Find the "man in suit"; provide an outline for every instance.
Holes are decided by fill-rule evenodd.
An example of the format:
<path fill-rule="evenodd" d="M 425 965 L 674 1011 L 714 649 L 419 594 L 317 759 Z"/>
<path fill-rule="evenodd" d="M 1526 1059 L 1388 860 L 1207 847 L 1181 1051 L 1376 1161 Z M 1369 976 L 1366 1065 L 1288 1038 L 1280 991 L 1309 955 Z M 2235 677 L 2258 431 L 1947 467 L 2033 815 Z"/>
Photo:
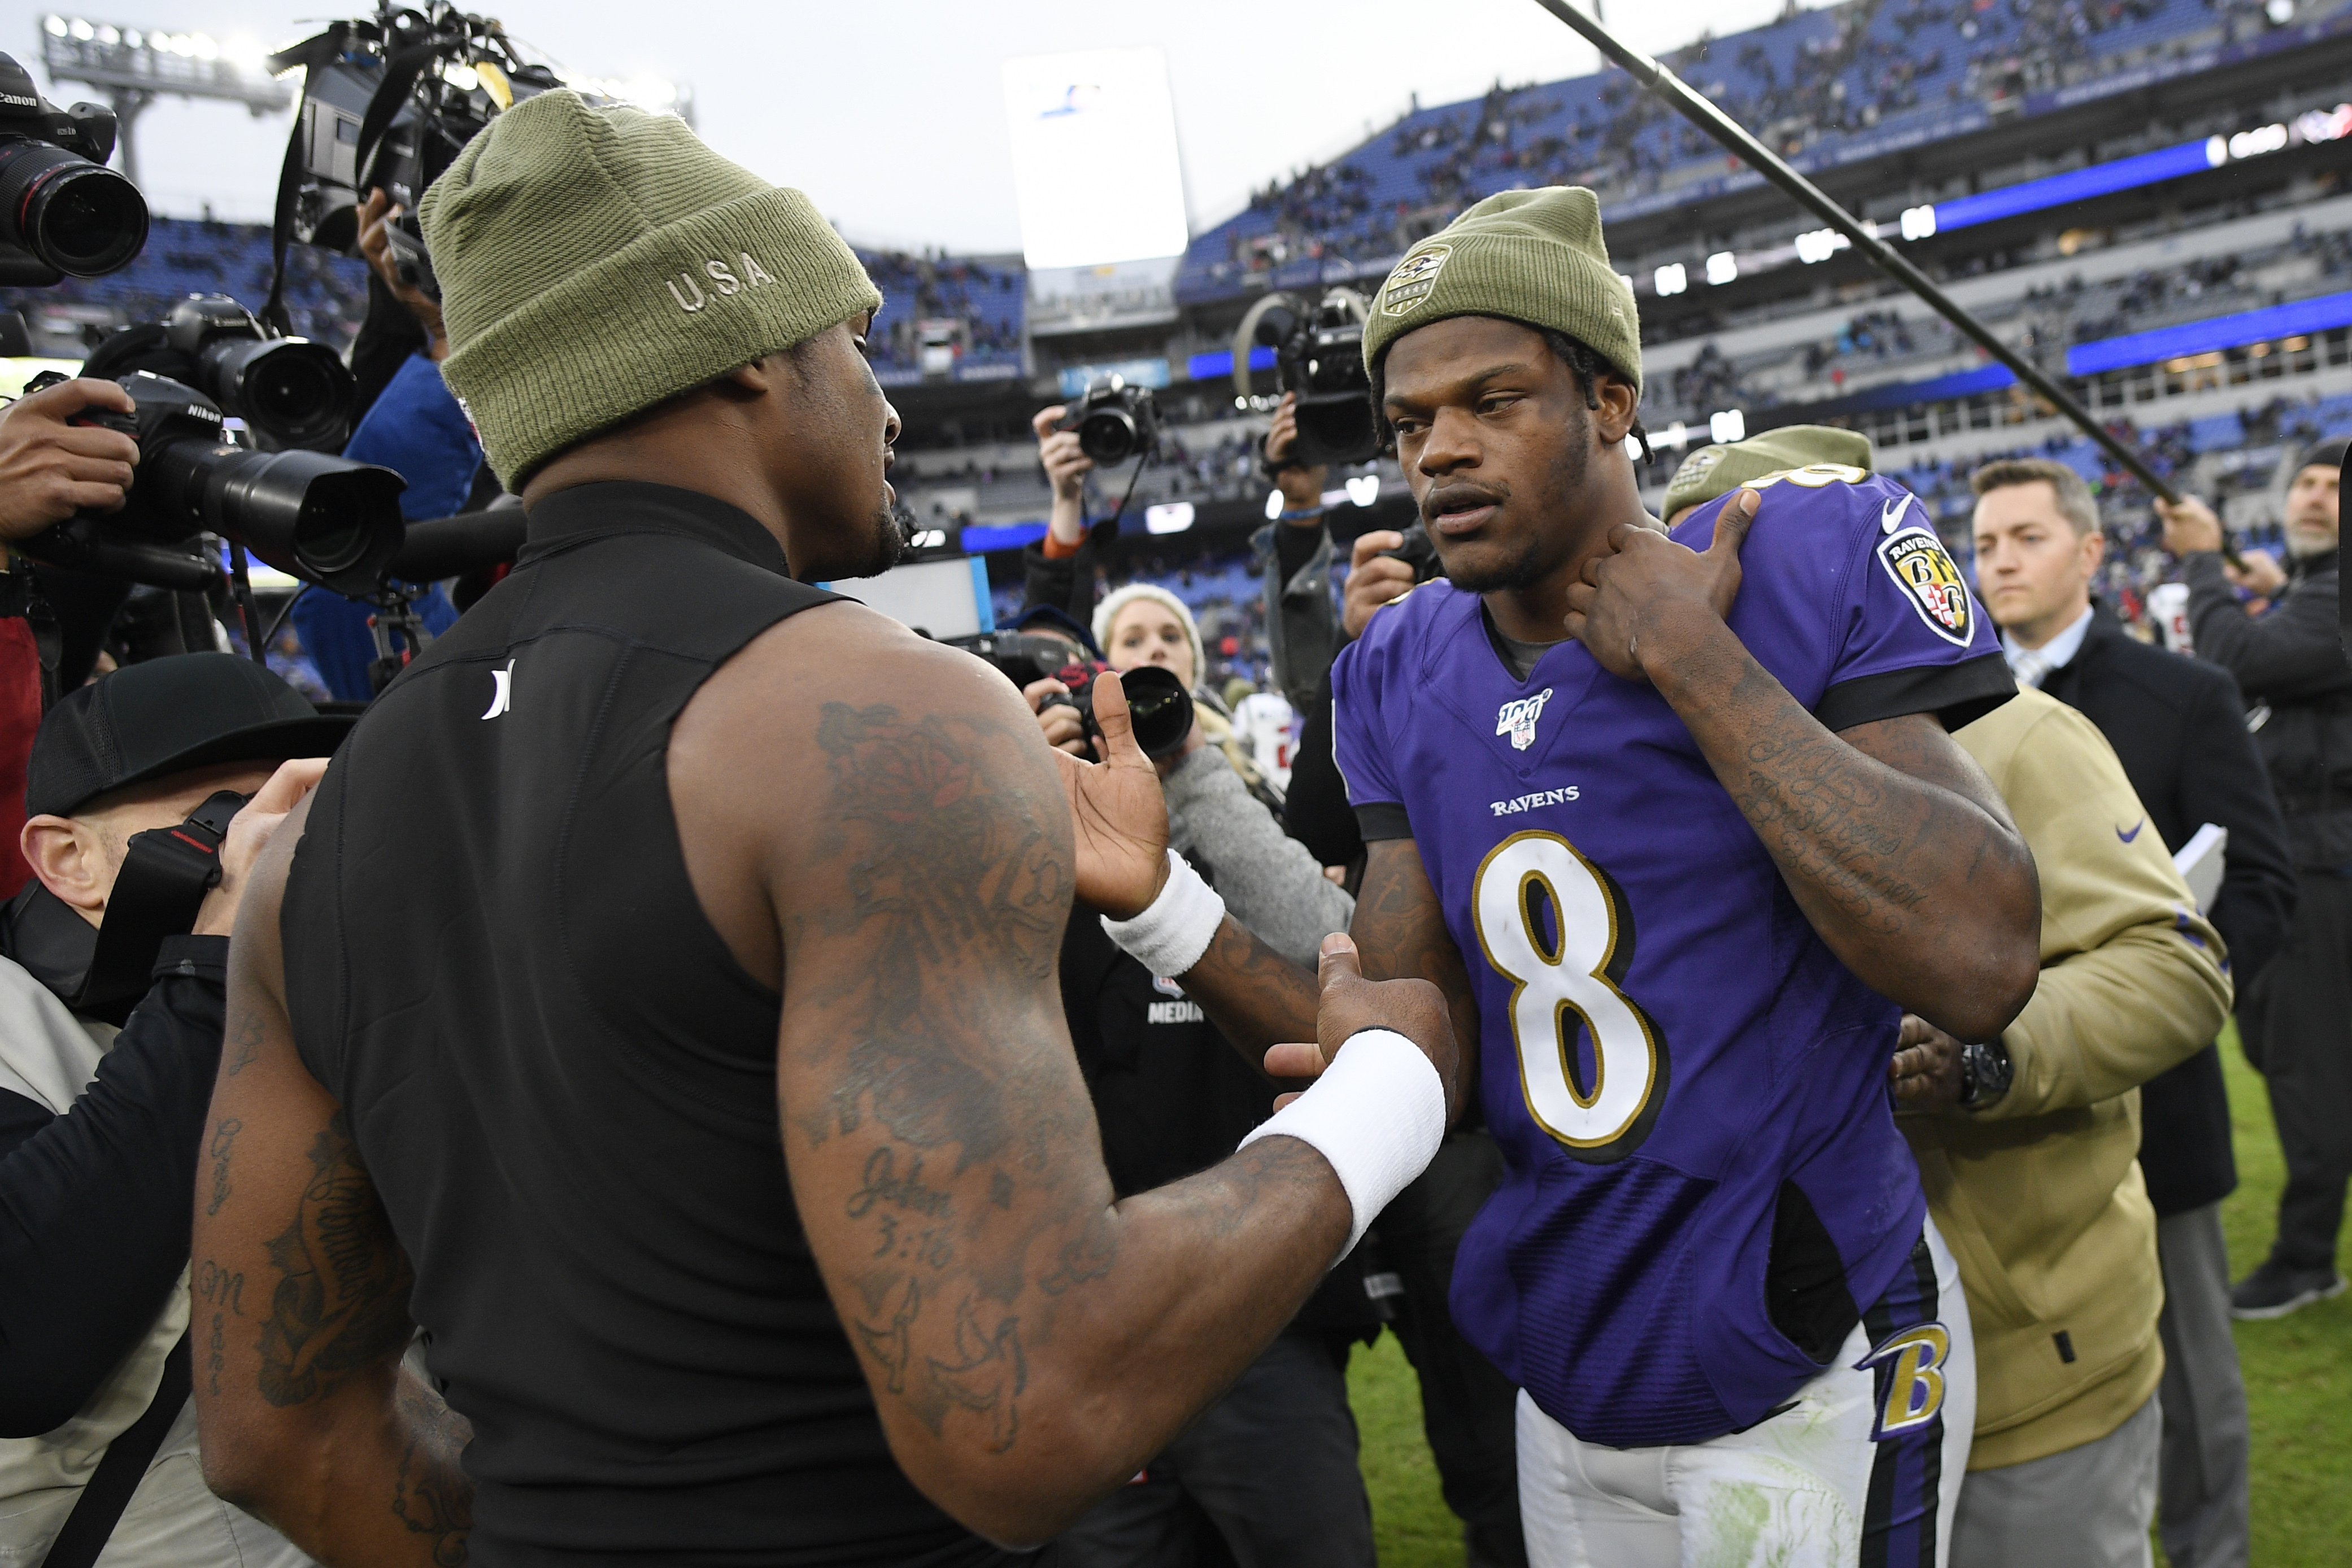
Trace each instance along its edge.
<path fill-rule="evenodd" d="M 2089 591 L 2105 550 L 2095 503 L 2083 479 L 2062 463 L 2030 459 L 1992 462 L 1972 475 L 1979 588 L 2019 678 L 2085 713 L 2113 745 L 2148 815 L 2145 824 L 2116 824 L 2120 838 L 2151 826 L 2176 851 L 2208 821 L 2229 831 L 2223 884 L 2211 912 L 2242 992 L 2282 942 L 2296 889 L 2273 785 L 2247 726 L 2238 686 L 2226 671 L 2139 643 Z M 2141 1162 L 2155 1208 L 2167 1300 L 2159 1324 L 2167 1362 L 2162 1388 L 2161 1531 L 2175 1568 L 2242 1568 L 2247 1559 L 2247 1430 L 2244 1395 L 2230 1328 L 2230 1282 L 2218 1204 L 2235 1185 L 2228 1106 L 2218 1051 L 2210 1047 L 2143 1086 Z"/>

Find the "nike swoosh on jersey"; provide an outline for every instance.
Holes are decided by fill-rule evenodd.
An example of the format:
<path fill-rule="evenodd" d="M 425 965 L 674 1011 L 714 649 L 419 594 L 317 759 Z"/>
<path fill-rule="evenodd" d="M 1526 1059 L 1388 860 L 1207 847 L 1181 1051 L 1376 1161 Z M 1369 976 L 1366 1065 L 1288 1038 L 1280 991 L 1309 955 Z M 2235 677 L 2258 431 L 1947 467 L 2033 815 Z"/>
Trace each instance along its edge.
<path fill-rule="evenodd" d="M 1912 495 L 1906 492 L 1895 500 L 1882 504 L 1881 524 L 1883 533 L 1891 535 L 1895 531 L 1902 518 L 1914 499 Z"/>
<path fill-rule="evenodd" d="M 2127 832 L 2120 828 L 2116 829 L 2118 839 L 2123 843 L 2127 845 L 2133 842 L 2144 827 L 2146 819 L 2143 818 Z"/>

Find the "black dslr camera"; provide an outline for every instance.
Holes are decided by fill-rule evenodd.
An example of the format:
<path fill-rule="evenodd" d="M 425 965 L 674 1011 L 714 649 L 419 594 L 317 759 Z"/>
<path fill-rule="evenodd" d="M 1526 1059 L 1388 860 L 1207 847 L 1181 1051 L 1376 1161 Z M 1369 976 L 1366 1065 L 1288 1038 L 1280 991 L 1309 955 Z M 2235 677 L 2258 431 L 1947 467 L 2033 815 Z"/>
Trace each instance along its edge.
<path fill-rule="evenodd" d="M 1400 547 L 1378 552 L 1381 557 L 1402 561 L 1413 570 L 1415 585 L 1444 576 L 1444 568 L 1425 523 L 1416 521 L 1403 531 Z"/>
<path fill-rule="evenodd" d="M 90 408 L 75 422 L 115 429 L 136 439 L 141 453 L 125 506 L 118 513 L 82 513 L 17 543 L 34 560 L 185 592 L 207 592 L 220 578 L 220 567 L 188 549 L 197 535 L 208 531 L 242 545 L 255 556 L 296 576 L 356 598 L 375 594 L 404 533 L 397 500 L 406 482 L 391 469 L 304 449 L 260 453 L 228 442 L 218 405 L 190 386 L 143 371 L 117 379 L 137 405 L 133 415 Z M 64 378 L 37 377 L 28 391 Z"/>
<path fill-rule="evenodd" d="M 355 253 L 358 242 L 358 210 L 368 190 L 381 187 L 402 210 L 386 233 L 401 279 L 437 300 L 439 293 L 416 217 L 419 199 L 470 139 L 511 104 L 561 84 L 551 68 L 521 60 L 499 22 L 459 11 L 444 0 L 414 8 L 383 0 L 376 17 L 335 22 L 323 33 L 270 57 L 273 71 L 306 68 L 303 95 L 289 149 L 289 174 L 299 182 L 280 216 L 283 238 Z"/>
<path fill-rule="evenodd" d="M 1381 446 L 1370 403 L 1370 383 L 1362 361 L 1362 330 L 1369 312 L 1365 300 L 1353 290 L 1336 287 L 1312 306 L 1300 297 L 1277 293 L 1263 298 L 1242 320 L 1234 345 L 1234 377 L 1240 396 L 1248 398 L 1249 354 L 1253 345 L 1273 348 L 1279 391 L 1296 395 L 1297 437 L 1285 465 L 1305 467 L 1363 463 L 1378 456 Z"/>
<path fill-rule="evenodd" d="M 0 285 L 48 286 L 67 277 L 98 278 L 129 266 L 143 247 L 150 225 L 147 206 L 138 189 L 123 175 L 103 166 L 115 147 L 118 122 L 112 110 L 81 101 L 61 111 L 42 98 L 26 71 L 14 58 L 0 53 Z"/>
<path fill-rule="evenodd" d="M 1069 706 L 1078 712 L 1086 737 L 1102 755 L 1102 735 L 1094 717 L 1093 681 L 1110 666 L 1074 656 L 1069 644 L 1057 637 L 1015 633 L 983 633 L 953 640 L 953 645 L 983 659 L 1022 689 L 1040 679 L 1059 679 L 1068 692 L 1048 696 L 1041 706 Z M 1193 702 L 1180 679 L 1162 668 L 1145 665 L 1120 674 L 1137 743 L 1148 758 L 1158 761 L 1180 752 L 1194 725 Z"/>
<path fill-rule="evenodd" d="M 1161 419 L 1154 395 L 1150 389 L 1128 385 L 1120 376 L 1114 375 L 1097 381 L 1055 426 L 1058 430 L 1077 430 L 1081 450 L 1097 464 L 1108 467 L 1122 463 L 1139 453 L 1148 455 L 1157 449 Z"/>
<path fill-rule="evenodd" d="M 173 307 L 163 321 L 127 327 L 98 344 L 82 374 L 106 380 L 141 370 L 197 389 L 224 413 L 243 419 L 259 448 L 339 452 L 347 437 L 357 393 L 352 374 L 333 350 L 300 338 L 268 336 L 250 312 L 226 295 L 191 296 Z"/>

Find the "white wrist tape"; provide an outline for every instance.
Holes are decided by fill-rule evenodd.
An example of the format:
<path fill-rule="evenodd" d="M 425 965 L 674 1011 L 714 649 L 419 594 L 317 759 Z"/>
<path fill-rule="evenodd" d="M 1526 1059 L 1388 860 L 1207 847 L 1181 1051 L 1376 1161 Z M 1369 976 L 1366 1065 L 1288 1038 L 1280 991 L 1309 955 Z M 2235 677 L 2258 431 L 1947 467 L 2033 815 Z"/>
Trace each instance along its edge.
<path fill-rule="evenodd" d="M 1167 850 L 1171 869 L 1165 885 L 1150 905 L 1127 921 L 1102 917 L 1102 929 L 1120 949 L 1150 970 L 1154 976 L 1172 979 L 1191 970 L 1202 958 L 1224 917 L 1223 900 L 1174 849 Z"/>
<path fill-rule="evenodd" d="M 1350 1201 L 1354 1221 L 1341 1259 L 1357 1245 L 1370 1224 L 1402 1189 L 1424 1170 L 1439 1148 L 1447 1123 L 1444 1089 L 1438 1072 L 1417 1046 L 1393 1030 L 1368 1029 L 1350 1037 L 1324 1074 L 1305 1092 L 1243 1139 L 1242 1147 L 1270 1136 L 1290 1136 L 1312 1146 L 1331 1164 Z"/>

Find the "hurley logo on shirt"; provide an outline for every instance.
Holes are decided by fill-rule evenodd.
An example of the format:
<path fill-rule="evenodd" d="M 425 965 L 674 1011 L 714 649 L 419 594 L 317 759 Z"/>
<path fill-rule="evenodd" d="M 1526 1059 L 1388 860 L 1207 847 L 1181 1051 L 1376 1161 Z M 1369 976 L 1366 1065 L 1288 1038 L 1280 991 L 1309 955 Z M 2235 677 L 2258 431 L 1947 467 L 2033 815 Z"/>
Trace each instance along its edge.
<path fill-rule="evenodd" d="M 1522 752 L 1530 748 L 1535 740 L 1537 721 L 1554 689 L 1548 688 L 1532 696 L 1506 702 L 1499 710 L 1496 735 L 1509 735 L 1514 749 Z"/>
<path fill-rule="evenodd" d="M 1925 624 L 1939 637 L 1958 647 L 1968 647 L 1974 632 L 1971 602 L 1963 577 L 1936 533 L 1915 526 L 1891 534 L 1881 542 L 1874 552 L 1892 579 L 1903 589 Z"/>

